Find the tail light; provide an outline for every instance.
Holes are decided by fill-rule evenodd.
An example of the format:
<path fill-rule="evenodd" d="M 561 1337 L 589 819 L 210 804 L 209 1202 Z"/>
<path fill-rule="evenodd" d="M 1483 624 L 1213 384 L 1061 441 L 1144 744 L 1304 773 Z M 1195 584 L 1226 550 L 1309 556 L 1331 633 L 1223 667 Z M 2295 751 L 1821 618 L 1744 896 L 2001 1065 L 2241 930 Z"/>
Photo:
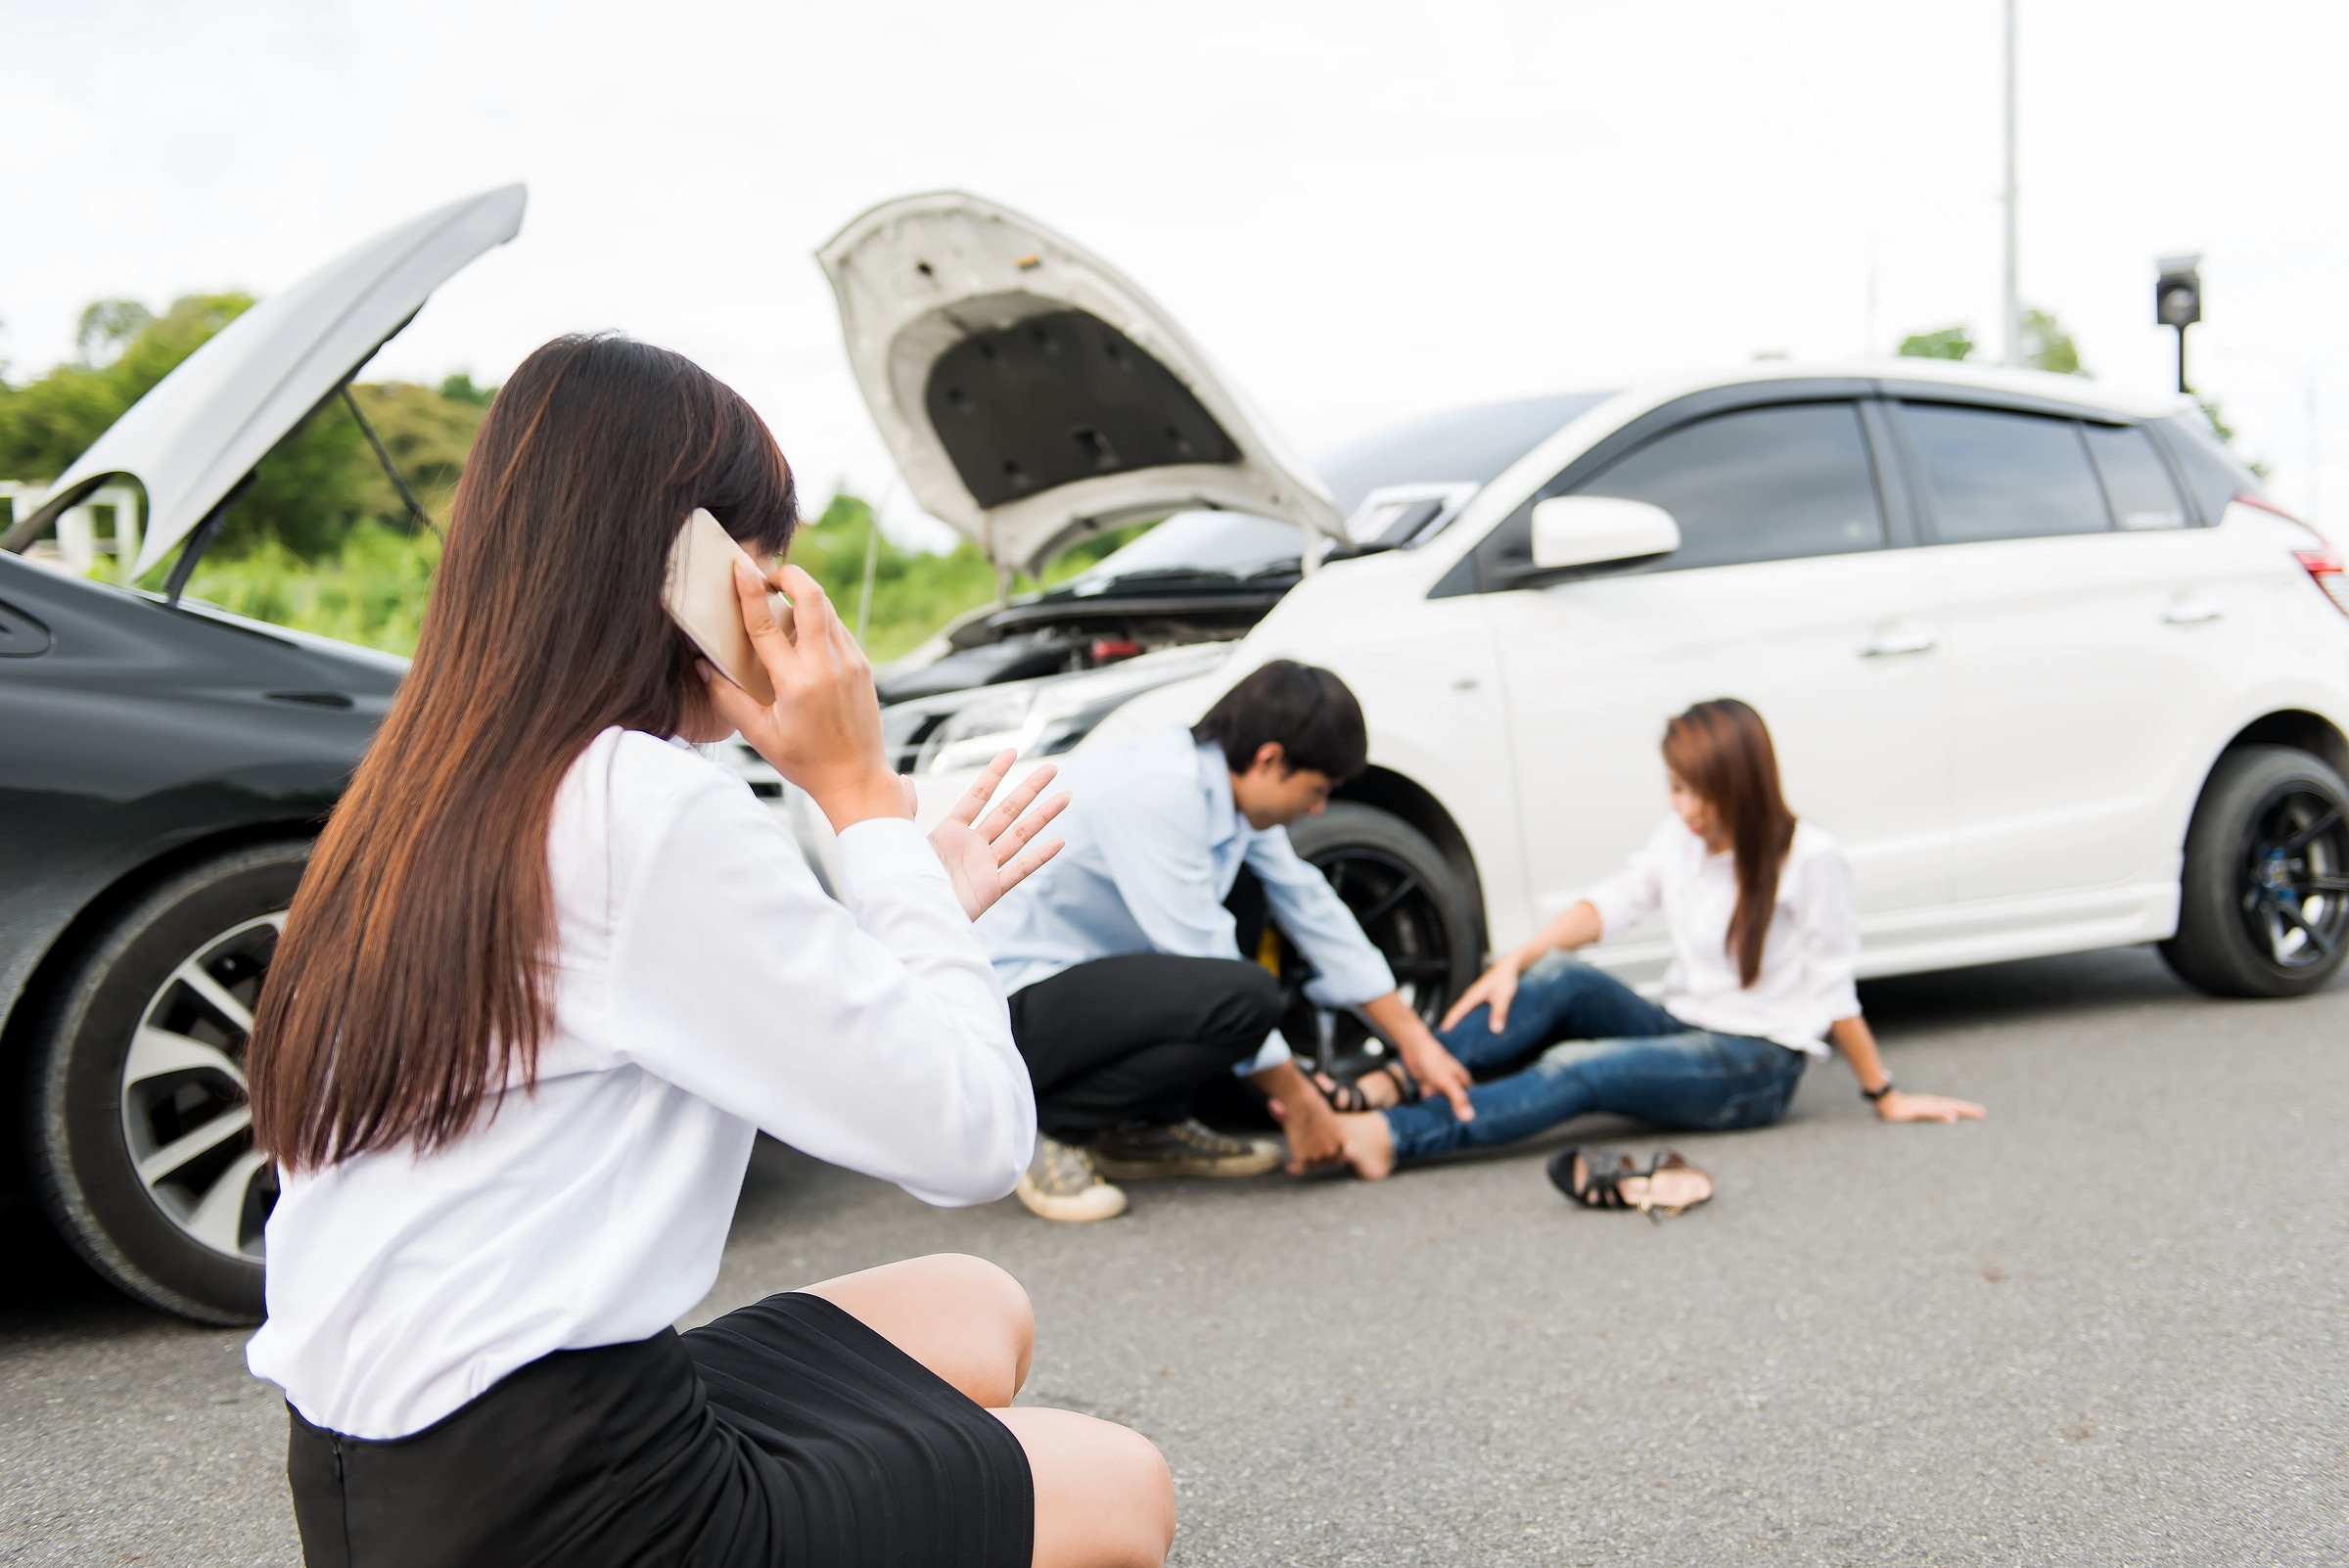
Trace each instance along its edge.
<path fill-rule="evenodd" d="M 2294 557 L 2313 579 L 2344 614 L 2349 614 L 2349 574 L 2338 554 L 2329 548 L 2294 550 Z"/>

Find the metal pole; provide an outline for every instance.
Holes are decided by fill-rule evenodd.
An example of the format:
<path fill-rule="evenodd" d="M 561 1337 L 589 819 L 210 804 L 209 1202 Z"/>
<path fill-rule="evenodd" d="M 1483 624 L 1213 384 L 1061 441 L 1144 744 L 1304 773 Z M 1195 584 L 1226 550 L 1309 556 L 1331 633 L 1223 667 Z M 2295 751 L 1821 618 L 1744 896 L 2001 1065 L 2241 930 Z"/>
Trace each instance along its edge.
<path fill-rule="evenodd" d="M 2009 367 L 2022 364 L 2018 265 L 2017 95 L 2016 0 L 2004 0 L 2004 242 L 2002 302 L 2002 362 Z"/>
<path fill-rule="evenodd" d="M 864 556 L 855 628 L 856 639 L 861 645 L 865 638 L 877 569 L 877 558 L 880 530 L 876 515 L 868 514 L 868 537 Z"/>
<path fill-rule="evenodd" d="M 2177 391 L 2182 395 L 2191 395 L 2188 379 L 2186 346 L 2187 341 L 2187 325 L 2181 324 L 2176 327 L 2177 339 Z"/>

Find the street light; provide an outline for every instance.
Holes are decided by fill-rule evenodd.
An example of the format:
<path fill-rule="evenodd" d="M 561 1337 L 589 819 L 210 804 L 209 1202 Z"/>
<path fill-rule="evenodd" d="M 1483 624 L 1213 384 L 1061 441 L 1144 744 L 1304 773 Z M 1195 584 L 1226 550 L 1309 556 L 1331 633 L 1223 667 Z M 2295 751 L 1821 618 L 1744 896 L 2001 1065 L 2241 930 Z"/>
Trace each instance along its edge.
<path fill-rule="evenodd" d="M 2198 274 L 2199 253 L 2161 258 L 2157 263 L 2156 321 L 2177 330 L 2177 390 L 2182 395 L 2190 393 L 2187 373 L 2186 337 L 2188 327 L 2201 320 L 2201 281 Z"/>

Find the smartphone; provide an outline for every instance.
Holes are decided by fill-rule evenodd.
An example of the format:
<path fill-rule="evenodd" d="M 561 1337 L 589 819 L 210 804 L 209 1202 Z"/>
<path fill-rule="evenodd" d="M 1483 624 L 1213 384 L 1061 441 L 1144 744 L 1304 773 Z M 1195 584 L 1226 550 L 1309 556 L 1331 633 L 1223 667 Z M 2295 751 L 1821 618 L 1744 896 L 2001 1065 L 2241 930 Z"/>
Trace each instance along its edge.
<path fill-rule="evenodd" d="M 762 705 L 773 703 L 775 693 L 743 623 L 741 602 L 733 579 L 733 562 L 746 561 L 762 579 L 766 576 L 707 509 L 695 509 L 672 543 L 663 592 L 663 607 L 714 667 Z M 769 587 L 766 604 L 788 639 L 795 634 L 792 607 L 783 595 Z"/>

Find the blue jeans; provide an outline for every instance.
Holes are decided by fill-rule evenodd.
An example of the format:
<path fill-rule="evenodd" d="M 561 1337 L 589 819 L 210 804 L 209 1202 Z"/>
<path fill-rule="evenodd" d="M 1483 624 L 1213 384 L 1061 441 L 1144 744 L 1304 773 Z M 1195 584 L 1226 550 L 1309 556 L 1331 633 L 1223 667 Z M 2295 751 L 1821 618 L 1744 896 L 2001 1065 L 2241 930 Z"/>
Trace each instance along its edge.
<path fill-rule="evenodd" d="M 1486 1146 L 1523 1139 L 1582 1114 L 1603 1111 L 1674 1128 L 1724 1130 L 1769 1125 L 1782 1118 L 1808 1060 L 1806 1054 L 1765 1039 L 1692 1029 L 1600 970 L 1555 955 L 1540 961 L 1522 977 L 1504 1029 L 1496 1034 L 1482 1004 L 1437 1038 L 1479 1078 L 1531 1057 L 1521 1070 L 1470 1089 L 1476 1119 L 1462 1124 L 1441 1095 L 1386 1110 L 1397 1161 L 1420 1160 L 1460 1147 Z"/>

